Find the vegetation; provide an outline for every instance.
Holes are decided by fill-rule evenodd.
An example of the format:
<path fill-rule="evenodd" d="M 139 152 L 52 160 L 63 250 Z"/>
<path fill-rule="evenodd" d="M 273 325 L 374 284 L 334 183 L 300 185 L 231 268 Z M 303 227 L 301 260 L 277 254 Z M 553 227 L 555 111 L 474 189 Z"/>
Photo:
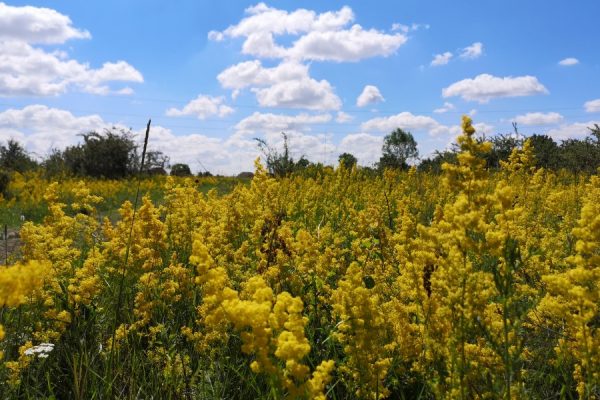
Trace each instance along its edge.
<path fill-rule="evenodd" d="M 382 155 L 377 166 L 382 170 L 390 168 L 395 169 L 407 169 L 409 161 L 416 161 L 418 157 L 417 143 L 411 133 L 398 128 L 385 137 L 382 148 Z"/>
<path fill-rule="evenodd" d="M 186 164 L 178 163 L 176 164 L 172 165 L 170 174 L 173 176 L 191 176 L 192 174 L 190 167 Z"/>
<path fill-rule="evenodd" d="M 276 178 L 258 162 L 251 184 L 235 186 L 229 193 L 201 192 L 195 178 L 164 177 L 160 203 L 147 197 L 122 204 L 118 219 L 99 222 L 98 209 L 111 198 L 94 195 L 95 180 L 76 183 L 67 191 L 57 181 L 44 188 L 47 216 L 39 223 L 28 222 L 21 228 L 22 256 L 17 264 L 0 268 L 0 302 L 1 398 L 160 398 L 347 399 L 596 398 L 600 396 L 600 176 L 537 167 L 532 140 L 517 145 L 496 169 L 489 166 L 495 143 L 477 139 L 469 118 L 465 116 L 452 163 L 444 163 L 436 174 L 400 164 L 376 176 L 366 169 L 325 168 L 312 175 L 311 166 Z M 280 156 L 292 160 L 285 150 Z"/>
<path fill-rule="evenodd" d="M 353 155 L 349 153 L 343 153 L 338 157 L 338 162 L 342 165 L 347 169 L 351 169 L 356 166 L 358 161 L 356 157 Z"/>

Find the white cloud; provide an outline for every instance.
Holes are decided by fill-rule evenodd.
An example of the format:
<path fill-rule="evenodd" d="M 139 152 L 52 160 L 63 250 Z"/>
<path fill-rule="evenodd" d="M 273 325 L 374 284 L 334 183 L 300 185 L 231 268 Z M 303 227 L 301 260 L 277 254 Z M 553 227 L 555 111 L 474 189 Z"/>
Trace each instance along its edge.
<path fill-rule="evenodd" d="M 22 42 L 0 42 L 0 92 L 0 96 L 19 96 L 24 95 L 41 96 L 56 95 L 64 93 L 72 87 L 86 92 L 100 94 L 107 94 L 110 90 L 106 83 L 118 81 L 133 82 L 143 82 L 143 78 L 140 72 L 124 61 L 119 61 L 115 63 L 105 63 L 100 69 L 93 69 L 72 59 L 63 60 L 60 54 L 49 53 Z"/>
<path fill-rule="evenodd" d="M 461 53 L 459 57 L 466 59 L 475 59 L 479 57 L 483 54 L 483 44 L 480 42 L 476 42 L 471 45 L 464 48 Z"/>
<path fill-rule="evenodd" d="M 428 29 L 430 28 L 429 24 L 423 24 L 413 23 L 410 25 L 406 25 L 398 23 L 393 23 L 391 29 L 393 31 L 399 31 L 403 33 L 407 33 L 411 31 L 415 31 L 421 29 Z"/>
<path fill-rule="evenodd" d="M 353 25 L 350 30 L 330 31 L 313 31 L 303 36 L 295 42 L 292 48 L 288 50 L 288 55 L 296 59 L 326 61 L 336 61 L 340 62 L 357 61 L 376 56 L 388 56 L 394 53 L 400 46 L 406 42 L 407 38 L 400 34 L 390 35 L 373 29 L 365 30 L 359 25 Z"/>
<path fill-rule="evenodd" d="M 373 135 L 366 133 L 356 133 L 354 134 L 350 134 L 342 138 L 338 147 L 338 151 L 340 154 L 346 152 L 354 155 L 358 160 L 359 164 L 364 165 L 371 165 L 379 160 L 381 154 L 381 150 L 383 142 L 383 137 Z"/>
<path fill-rule="evenodd" d="M 30 105 L 20 109 L 9 109 L 0 113 L 0 141 L 5 141 L 11 138 L 15 138 L 24 145 L 30 151 L 39 156 L 45 156 L 48 151 L 53 148 L 62 148 L 75 144 L 80 141 L 79 134 L 91 131 L 99 131 L 110 126 L 99 115 L 90 115 L 78 117 L 68 111 L 48 107 L 44 105 Z"/>
<path fill-rule="evenodd" d="M 166 111 L 166 116 L 195 116 L 199 119 L 203 120 L 212 115 L 218 115 L 219 117 L 223 117 L 234 112 L 234 109 L 224 104 L 224 96 L 216 97 L 204 95 L 199 95 L 197 98 L 191 101 L 181 109 L 171 108 Z"/>
<path fill-rule="evenodd" d="M 559 123 L 563 120 L 563 116 L 558 113 L 554 112 L 545 113 L 537 112 L 528 113 L 514 117 L 514 121 L 519 124 L 526 125 L 532 125 L 536 126 L 541 125 L 550 125 Z"/>
<path fill-rule="evenodd" d="M 301 108 L 316 110 L 334 110 L 341 108 L 341 101 L 335 93 L 329 82 L 325 80 L 318 81 L 310 77 L 308 66 L 292 61 L 286 61 L 272 68 L 264 68 L 259 60 L 253 60 L 231 66 L 220 73 L 217 78 L 223 87 L 238 90 L 248 87 L 252 87 L 260 106 L 270 107 Z"/>
<path fill-rule="evenodd" d="M 556 140 L 577 139 L 581 139 L 589 135 L 590 132 L 588 128 L 594 126 L 594 124 L 600 124 L 600 120 L 595 120 L 597 121 L 581 122 L 561 125 L 561 126 L 550 130 L 546 132 L 546 134 Z"/>
<path fill-rule="evenodd" d="M 445 113 L 454 109 L 455 109 L 455 107 L 452 103 L 448 102 L 444 102 L 444 105 L 441 107 L 434 110 L 434 113 Z"/>
<path fill-rule="evenodd" d="M 36 156 L 42 158 L 48 155 L 50 149 L 54 148 L 61 149 L 82 142 L 80 134 L 92 131 L 100 132 L 114 126 L 127 129 L 123 124 L 106 122 L 98 115 L 75 116 L 71 112 L 42 105 L 32 105 L 19 109 L 10 109 L 0 113 L 0 143 L 12 138 L 17 140 Z M 187 163 L 196 170 L 201 170 L 200 162 L 212 172 L 233 174 L 245 170 L 252 170 L 252 162 L 259 154 L 254 142 L 249 146 L 229 144 L 222 139 L 206 136 L 201 134 L 177 135 L 167 128 L 155 125 L 150 130 L 149 148 L 160 150 L 170 157 L 172 163 L 181 162 Z M 133 132 L 138 142 L 142 141 L 145 127 Z"/>
<path fill-rule="evenodd" d="M 473 126 L 476 130 L 476 132 L 480 134 L 484 134 L 487 136 L 492 135 L 495 128 L 494 126 L 483 122 L 478 122 L 480 123 L 474 123 Z"/>
<path fill-rule="evenodd" d="M 600 99 L 596 99 L 594 100 L 586 101 L 584 105 L 586 112 L 600 112 Z"/>
<path fill-rule="evenodd" d="M 293 115 L 253 112 L 253 114 L 243 119 L 236 124 L 235 129 L 238 135 L 249 135 L 259 133 L 274 133 L 278 134 L 283 131 L 296 130 L 307 130 L 309 125 L 329 122 L 332 118 L 330 114 L 308 114 L 304 113 Z"/>
<path fill-rule="evenodd" d="M 338 111 L 335 121 L 339 123 L 344 123 L 352 121 L 354 118 L 353 116 L 342 111 Z"/>
<path fill-rule="evenodd" d="M 129 87 L 126 87 L 116 91 L 115 94 L 122 95 L 131 95 L 135 92 L 134 91 L 133 89 Z"/>
<path fill-rule="evenodd" d="M 487 74 L 481 74 L 473 79 L 465 79 L 454 83 L 441 91 L 444 98 L 448 97 L 459 96 L 466 100 L 477 101 L 480 103 L 485 103 L 494 98 L 505 97 L 527 96 L 539 94 L 547 94 L 548 90 L 533 76 L 505 77 L 501 78 Z"/>
<path fill-rule="evenodd" d="M 451 52 L 446 52 L 444 53 L 435 55 L 433 60 L 432 60 L 430 65 L 433 66 L 439 66 L 448 64 L 448 63 L 452 57 L 453 56 Z"/>
<path fill-rule="evenodd" d="M 399 31 L 404 33 L 408 33 L 410 30 L 410 26 L 398 23 L 393 23 L 391 29 L 393 31 Z"/>
<path fill-rule="evenodd" d="M 271 85 L 285 81 L 290 81 L 304 79 L 309 77 L 308 66 L 295 62 L 283 62 L 272 68 L 264 68 L 259 60 L 253 60 L 239 63 L 227 68 L 216 77 L 224 88 L 233 89 L 242 89 L 251 86 L 266 86 Z"/>
<path fill-rule="evenodd" d="M 225 143 L 237 147 L 256 147 L 256 143 L 249 138 L 256 137 L 262 137 L 272 146 L 280 149 L 283 144 L 281 133 L 285 132 L 288 136 L 291 155 L 296 158 L 307 156 L 310 161 L 333 162 L 335 147 L 331 142 L 331 135 L 323 133 L 312 134 L 311 126 L 329 122 L 333 117 L 329 114 L 311 114 L 303 113 L 295 115 L 264 113 L 256 112 L 242 120 L 235 126 L 235 132 Z"/>
<path fill-rule="evenodd" d="M 245 130 L 245 134 L 235 134 L 227 138 L 212 137 L 199 133 L 184 135 L 178 135 L 167 127 L 152 125 L 150 133 L 149 148 L 160 150 L 170 157 L 172 163 L 181 162 L 189 164 L 195 172 L 205 168 L 214 173 L 231 174 L 253 170 L 253 162 L 260 154 L 255 142 L 249 136 L 264 136 L 272 146 L 281 148 L 281 130 L 289 132 L 290 148 L 295 158 L 306 154 L 310 160 L 334 162 L 337 157 L 336 147 L 331 141 L 331 135 L 323 134 L 309 134 L 310 125 L 329 122 L 332 116 L 328 114 L 317 114 L 281 115 L 256 113 L 239 123 L 236 129 Z M 113 126 L 127 129 L 123 124 L 106 122 L 98 115 L 75 116 L 71 112 L 42 105 L 33 105 L 20 109 L 10 109 L 0 113 L 0 142 L 14 138 L 39 157 L 47 156 L 50 148 L 62 148 L 82 142 L 79 134 L 91 131 L 102 131 Z M 145 128 L 134 130 L 135 139 L 141 144 Z"/>
<path fill-rule="evenodd" d="M 0 40 L 19 41 L 34 44 L 60 44 L 70 39 L 86 39 L 91 37 L 90 33 L 86 31 L 77 29 L 72 26 L 72 22 L 68 16 L 59 13 L 52 9 L 29 6 L 19 7 L 10 6 L 4 3 L 0 2 Z"/>
<path fill-rule="evenodd" d="M 379 90 L 376 86 L 370 85 L 366 85 L 361 93 L 358 97 L 356 103 L 357 107 L 363 107 L 372 104 L 385 101 Z"/>
<path fill-rule="evenodd" d="M 186 135 L 177 135 L 170 128 L 159 126 L 152 126 L 150 134 L 149 149 L 156 148 L 170 157 L 171 163 L 186 163 L 195 171 L 204 171 L 204 167 L 212 173 L 227 174 L 236 174 L 242 171 L 253 171 L 253 160 L 260 155 L 255 143 L 247 143 L 250 145 L 237 145 L 230 143 L 221 138 L 213 137 L 198 133 L 194 133 Z M 143 137 L 143 128 L 137 132 L 139 137 Z"/>
<path fill-rule="evenodd" d="M 93 68 L 88 64 L 70 58 L 64 50 L 57 49 L 49 51 L 31 44 L 61 44 L 70 39 L 91 37 L 88 32 L 79 30 L 71 26 L 71 21 L 68 17 L 48 8 L 26 7 L 12 7 L 0 2 L 0 96 L 48 96 L 61 94 L 72 89 L 95 94 L 121 93 L 126 94 L 127 90 L 120 89 L 112 90 L 108 82 L 143 82 L 142 74 L 125 61 L 107 62 L 99 68 Z"/>
<path fill-rule="evenodd" d="M 557 63 L 561 66 L 573 66 L 579 64 L 579 60 L 575 58 L 570 57 L 562 60 Z"/>
<path fill-rule="evenodd" d="M 338 110 L 341 106 L 341 101 L 338 96 L 334 94 L 333 89 L 328 81 L 325 80 L 317 81 L 311 78 L 304 78 L 304 79 L 280 82 L 263 89 L 253 89 L 260 106 L 267 107 L 300 108 L 314 110 Z"/>
<path fill-rule="evenodd" d="M 495 126 L 491 125 L 484 122 L 480 122 L 478 123 L 474 123 L 473 126 L 478 136 L 484 136 L 488 137 L 494 134 Z M 451 144 L 456 142 L 456 138 L 462 134 L 462 127 L 459 125 L 454 125 L 446 128 L 447 130 L 453 138 L 450 142 L 447 143 L 447 149 L 450 149 Z"/>
<path fill-rule="evenodd" d="M 264 3 L 260 3 L 255 6 L 250 7 L 245 10 L 248 16 L 244 18 L 236 25 L 232 25 L 222 32 L 223 36 L 234 37 L 247 37 L 252 34 L 257 33 L 273 33 L 279 35 L 287 34 L 294 35 L 315 30 L 319 31 L 336 30 L 341 28 L 354 20 L 354 15 L 352 9 L 346 6 L 342 7 L 339 11 L 322 13 L 317 15 L 314 11 L 303 9 L 298 9 L 292 12 L 269 7 Z M 219 38 L 218 32 L 212 32 L 210 35 L 217 39 Z"/>
<path fill-rule="evenodd" d="M 426 131 L 433 135 L 444 133 L 448 131 L 447 127 L 439 123 L 434 119 L 427 116 L 415 115 L 409 112 L 401 112 L 401 113 L 387 117 L 380 117 L 371 119 L 365 122 L 361 125 L 361 129 L 365 131 L 371 131 L 390 132 L 397 128 L 410 131 Z"/>
<path fill-rule="evenodd" d="M 341 61 L 355 61 L 374 56 L 387 56 L 392 54 L 408 39 L 401 33 L 390 34 L 373 29 L 366 30 L 356 23 L 348 29 L 346 28 L 354 19 L 352 8 L 345 6 L 338 11 L 318 14 L 311 10 L 300 9 L 290 12 L 270 7 L 261 2 L 257 5 L 246 9 L 247 16 L 237 24 L 230 26 L 222 32 L 211 31 L 208 36 L 210 40 L 220 41 L 227 37 L 245 37 L 242 53 L 267 58 L 288 58 L 300 60 Z M 286 48 L 276 43 L 275 37 L 282 35 L 300 36 L 291 46 Z"/>

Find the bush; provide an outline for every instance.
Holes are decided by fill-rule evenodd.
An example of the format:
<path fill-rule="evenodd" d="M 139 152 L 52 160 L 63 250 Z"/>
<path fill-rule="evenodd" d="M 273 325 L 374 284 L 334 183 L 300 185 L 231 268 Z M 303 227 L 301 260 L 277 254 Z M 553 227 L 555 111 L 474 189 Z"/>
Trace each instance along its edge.
<path fill-rule="evenodd" d="M 172 176 L 191 176 L 192 174 L 190 168 L 187 164 L 179 163 L 177 163 L 172 166 L 170 174 Z"/>

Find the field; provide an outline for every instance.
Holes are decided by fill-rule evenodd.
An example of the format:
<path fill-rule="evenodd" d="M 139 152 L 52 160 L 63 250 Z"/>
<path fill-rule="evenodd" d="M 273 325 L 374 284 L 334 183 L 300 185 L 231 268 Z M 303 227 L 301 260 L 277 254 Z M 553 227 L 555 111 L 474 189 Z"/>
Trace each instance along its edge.
<path fill-rule="evenodd" d="M 11 188 L 20 195 L 0 203 L 0 216 L 20 234 L 21 247 L 0 270 L 0 381 L 0 398 L 145 399 L 155 398 L 188 399 L 242 398 L 247 399 L 474 399 L 570 399 L 600 398 L 600 177 L 537 169 L 529 142 L 515 151 L 499 171 L 487 171 L 482 156 L 491 145 L 474 140 L 470 119 L 465 118 L 457 164 L 445 164 L 441 174 L 389 170 L 377 177 L 356 169 L 326 168 L 313 176 L 294 175 L 275 179 L 258 162 L 251 182 L 225 178 L 155 179 L 125 182 L 68 180 L 50 183 L 37 176 L 22 176 Z"/>

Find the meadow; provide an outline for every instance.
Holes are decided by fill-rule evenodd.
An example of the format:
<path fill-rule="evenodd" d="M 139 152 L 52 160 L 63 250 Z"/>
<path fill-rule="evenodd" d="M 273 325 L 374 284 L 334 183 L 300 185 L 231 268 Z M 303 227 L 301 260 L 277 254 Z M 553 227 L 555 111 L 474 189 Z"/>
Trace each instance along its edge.
<path fill-rule="evenodd" d="M 379 177 L 341 165 L 310 176 L 271 177 L 257 159 L 254 179 L 161 177 L 123 182 L 67 179 L 50 183 L 35 175 L 23 175 L 10 184 L 15 197 L 0 201 L 0 217 L 19 230 L 21 247 L 0 270 L 0 398 L 13 399 L 223 399 L 591 399 L 600 397 L 600 176 L 539 169 L 528 140 L 496 171 L 486 170 L 483 156 L 492 149 L 490 143 L 475 140 L 471 119 L 464 117 L 456 164 L 444 164 L 441 173 L 388 170 Z"/>

